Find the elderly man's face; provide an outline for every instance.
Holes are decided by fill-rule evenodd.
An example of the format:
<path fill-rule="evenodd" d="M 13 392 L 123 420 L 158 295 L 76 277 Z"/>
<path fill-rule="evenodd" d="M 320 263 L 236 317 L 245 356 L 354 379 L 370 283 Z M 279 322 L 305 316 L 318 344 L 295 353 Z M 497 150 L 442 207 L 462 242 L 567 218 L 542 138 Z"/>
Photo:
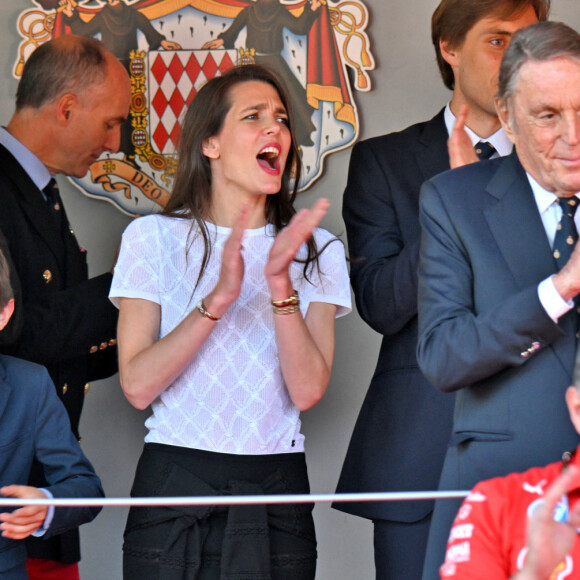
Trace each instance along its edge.
<path fill-rule="evenodd" d="M 508 135 L 515 145 L 518 156 L 523 166 L 541 186 L 561 197 L 569 197 L 580 191 L 580 61 L 563 57 L 541 62 L 528 61 L 521 69 L 517 81 L 514 95 L 509 104 L 497 102 L 500 118 Z"/>

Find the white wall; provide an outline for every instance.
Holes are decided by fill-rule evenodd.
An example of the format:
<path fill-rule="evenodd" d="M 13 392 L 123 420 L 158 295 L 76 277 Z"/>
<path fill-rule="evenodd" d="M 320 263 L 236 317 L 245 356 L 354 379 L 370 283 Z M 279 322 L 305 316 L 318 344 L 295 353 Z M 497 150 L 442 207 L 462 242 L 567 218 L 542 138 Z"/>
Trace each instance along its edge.
<path fill-rule="evenodd" d="M 430 16 L 439 0 L 414 0 L 410 2 L 395 0 L 364 0 L 372 16 L 369 31 L 377 69 L 371 74 L 373 89 L 370 93 L 356 95 L 361 121 L 361 139 L 399 129 L 435 114 L 447 100 L 448 95 L 439 78 L 430 41 Z M 353 313 L 337 323 L 337 348 L 332 382 L 327 395 L 317 407 L 303 414 L 304 430 L 307 436 L 307 455 L 313 493 L 333 493 L 353 426 L 373 371 L 380 338 Z M 116 378 L 92 384 L 86 401 L 81 427 L 83 447 L 102 479 L 107 493 L 111 496 L 128 496 L 135 465 L 141 450 L 146 414 L 134 410 L 123 397 Z M 338 512 L 324 504 L 315 508 L 319 547 L 318 580 L 373 579 L 372 526 L 368 521 Z M 92 276 L 109 269 L 122 231 L 129 219 L 107 203 L 86 198 L 64 180 L 60 180 L 67 211 L 80 243 L 88 248 Z M 121 547 L 126 509 L 106 508 L 93 524 L 82 527 L 82 580 L 113 580 L 121 578 Z M 0 4 L 0 70 L 3 80 L 0 86 L 0 123 L 7 123 L 12 113 L 16 82 L 11 74 L 19 40 L 16 27 L 18 14 L 33 7 L 31 0 L 3 0 Z M 350 154 L 348 150 L 327 157 L 324 176 L 299 199 L 299 205 L 310 205 L 319 195 L 331 199 L 332 207 L 323 225 L 336 234 L 345 234 L 341 216 L 341 202 Z M 577 0 L 553 0 L 553 19 L 561 20 L 580 30 L 580 12 Z"/>

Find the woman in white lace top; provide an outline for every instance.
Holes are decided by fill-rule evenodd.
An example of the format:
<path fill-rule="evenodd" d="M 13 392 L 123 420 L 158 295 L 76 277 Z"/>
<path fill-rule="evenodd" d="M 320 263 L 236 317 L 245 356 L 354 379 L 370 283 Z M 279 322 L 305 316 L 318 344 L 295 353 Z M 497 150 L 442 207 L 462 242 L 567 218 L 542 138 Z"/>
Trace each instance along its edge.
<path fill-rule="evenodd" d="M 270 70 L 254 65 L 239 66 L 208 82 L 197 95 L 184 118 L 179 165 L 170 202 L 162 214 L 137 219 L 125 231 L 110 296 L 120 309 L 118 336 L 121 385 L 128 400 L 139 409 L 151 408 L 144 450 L 138 464 L 132 496 L 154 496 L 304 493 L 309 491 L 299 413 L 320 401 L 329 383 L 334 349 L 334 318 L 350 311 L 350 294 L 343 245 L 318 225 L 329 205 L 325 199 L 298 213 L 292 207 L 300 175 L 300 159 L 292 127 L 292 113 L 279 80 Z M 124 572 L 125 579 L 240 578 L 287 580 L 313 580 L 316 562 L 316 544 L 310 504 L 269 506 L 131 509 L 125 531 Z"/>

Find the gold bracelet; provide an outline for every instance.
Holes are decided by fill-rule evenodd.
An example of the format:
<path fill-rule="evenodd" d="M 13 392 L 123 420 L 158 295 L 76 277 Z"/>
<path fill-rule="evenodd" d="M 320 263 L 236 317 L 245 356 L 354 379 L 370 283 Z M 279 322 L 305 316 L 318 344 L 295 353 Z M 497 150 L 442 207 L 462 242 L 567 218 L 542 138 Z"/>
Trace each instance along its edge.
<path fill-rule="evenodd" d="M 211 320 L 215 322 L 219 321 L 221 319 L 217 317 L 216 317 L 206 310 L 204 302 L 204 298 L 202 298 L 198 306 L 198 309 L 202 316 L 206 317 Z"/>
<path fill-rule="evenodd" d="M 300 304 L 299 298 L 298 291 L 294 289 L 292 294 L 289 298 L 282 300 L 271 300 L 271 304 L 276 308 L 282 308 L 290 306 L 296 306 Z"/>
<path fill-rule="evenodd" d="M 300 311 L 300 305 L 298 304 L 293 304 L 295 305 L 291 305 L 282 307 L 273 306 L 273 312 L 278 315 L 283 315 L 292 314 Z"/>

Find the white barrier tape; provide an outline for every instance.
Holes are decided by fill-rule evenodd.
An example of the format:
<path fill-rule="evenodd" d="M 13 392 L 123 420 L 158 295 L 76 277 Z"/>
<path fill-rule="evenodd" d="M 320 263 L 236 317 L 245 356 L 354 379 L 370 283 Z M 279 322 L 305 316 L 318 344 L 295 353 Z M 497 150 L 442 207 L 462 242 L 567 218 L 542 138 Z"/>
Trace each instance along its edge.
<path fill-rule="evenodd" d="M 224 505 L 284 504 L 293 503 L 365 502 L 374 501 L 400 501 L 465 498 L 469 491 L 435 491 L 433 492 L 404 492 L 329 494 L 264 495 L 254 496 L 222 496 L 200 497 L 168 497 L 146 498 L 85 498 L 69 499 L 65 498 L 41 499 L 0 498 L 0 507 L 18 507 L 30 505 L 43 505 L 59 507 L 110 506 L 170 506 L 187 505 L 191 506 Z"/>

